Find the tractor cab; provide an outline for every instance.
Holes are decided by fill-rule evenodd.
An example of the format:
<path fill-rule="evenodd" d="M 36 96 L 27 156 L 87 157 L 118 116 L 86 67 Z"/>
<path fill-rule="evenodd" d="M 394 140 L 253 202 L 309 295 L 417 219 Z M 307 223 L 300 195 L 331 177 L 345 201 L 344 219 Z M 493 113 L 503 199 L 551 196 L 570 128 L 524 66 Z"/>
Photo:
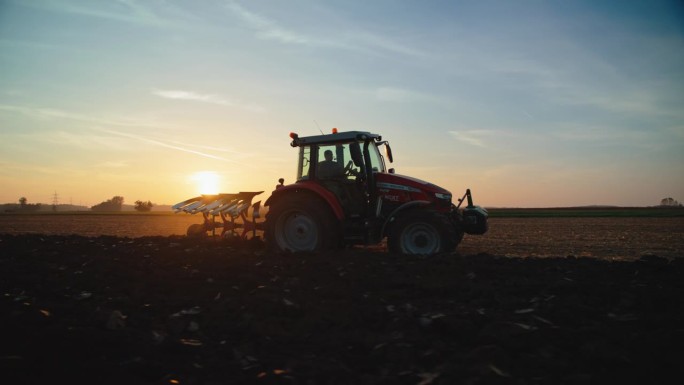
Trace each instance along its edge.
<path fill-rule="evenodd" d="M 335 129 L 332 134 L 300 138 L 297 134 L 291 134 L 293 147 L 299 147 L 299 152 L 297 172 L 297 183 L 318 183 L 333 194 L 338 200 L 347 218 L 366 217 L 369 209 L 369 203 L 374 195 L 376 174 L 387 172 L 384 159 L 378 150 L 378 145 L 385 145 L 387 149 L 387 154 L 391 154 L 388 143 L 382 141 L 381 136 L 367 132 L 355 131 L 339 133 Z"/>
<path fill-rule="evenodd" d="M 353 180 L 366 178 L 369 172 L 386 172 L 384 160 L 380 154 L 377 145 L 384 144 L 388 146 L 388 142 L 382 142 L 381 136 L 365 132 L 355 131 L 339 133 L 335 129 L 331 135 L 312 136 L 301 138 L 295 133 L 291 133 L 292 147 L 300 147 L 297 174 L 297 181 L 329 179 L 346 179 Z"/>

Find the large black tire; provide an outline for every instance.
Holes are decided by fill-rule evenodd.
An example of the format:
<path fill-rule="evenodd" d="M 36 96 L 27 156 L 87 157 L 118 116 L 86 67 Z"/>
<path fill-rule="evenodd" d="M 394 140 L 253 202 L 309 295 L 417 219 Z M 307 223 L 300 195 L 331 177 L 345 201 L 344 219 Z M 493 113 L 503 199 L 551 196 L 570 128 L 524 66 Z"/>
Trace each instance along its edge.
<path fill-rule="evenodd" d="M 428 210 L 412 210 L 403 214 L 390 226 L 388 237 L 388 244 L 389 250 L 393 253 L 409 255 L 429 255 L 454 251 L 463 236 L 445 216 L 439 213 Z"/>
<path fill-rule="evenodd" d="M 463 222 L 462 218 L 459 213 L 454 219 L 447 221 L 451 225 L 450 228 L 451 232 L 450 233 L 454 243 L 454 249 L 461 242 L 465 234 L 463 228 L 462 222 Z"/>
<path fill-rule="evenodd" d="M 338 222 L 328 205 L 317 197 L 308 194 L 296 193 L 289 193 L 275 200 L 271 205 L 266 217 L 265 239 L 269 249 L 273 251 L 306 252 L 315 252 L 328 250 L 335 247 L 340 243 Z"/>

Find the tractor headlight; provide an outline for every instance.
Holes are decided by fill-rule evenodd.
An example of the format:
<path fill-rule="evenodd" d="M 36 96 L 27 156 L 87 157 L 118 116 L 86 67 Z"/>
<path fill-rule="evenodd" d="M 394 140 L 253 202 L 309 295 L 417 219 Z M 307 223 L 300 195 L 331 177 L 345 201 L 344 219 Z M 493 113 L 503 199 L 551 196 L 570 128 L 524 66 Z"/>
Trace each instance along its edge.
<path fill-rule="evenodd" d="M 452 196 L 451 194 L 435 193 L 436 198 L 441 199 L 439 200 L 444 200 L 448 202 L 451 202 Z"/>

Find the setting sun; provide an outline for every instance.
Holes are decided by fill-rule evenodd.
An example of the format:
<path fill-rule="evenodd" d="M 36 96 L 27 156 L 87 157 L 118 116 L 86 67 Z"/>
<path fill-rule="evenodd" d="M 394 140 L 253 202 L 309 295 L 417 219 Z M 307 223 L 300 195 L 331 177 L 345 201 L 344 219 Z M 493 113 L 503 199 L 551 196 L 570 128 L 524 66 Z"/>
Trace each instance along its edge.
<path fill-rule="evenodd" d="M 193 174 L 190 179 L 193 184 L 195 184 L 197 192 L 204 195 L 211 194 L 219 194 L 220 177 L 218 174 L 212 171 L 201 171 Z"/>

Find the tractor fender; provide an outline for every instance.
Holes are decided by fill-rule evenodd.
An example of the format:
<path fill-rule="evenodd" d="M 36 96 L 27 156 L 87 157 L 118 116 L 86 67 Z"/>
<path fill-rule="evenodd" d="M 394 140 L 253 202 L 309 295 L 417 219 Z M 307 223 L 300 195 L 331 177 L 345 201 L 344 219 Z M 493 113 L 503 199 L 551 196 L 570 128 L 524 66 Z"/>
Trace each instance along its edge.
<path fill-rule="evenodd" d="M 299 182 L 299 183 L 283 186 L 272 192 L 271 196 L 265 201 L 265 206 L 269 206 L 273 201 L 286 194 L 310 194 L 317 196 L 327 204 L 335 216 L 340 221 L 344 219 L 344 212 L 336 196 L 331 192 L 319 184 L 312 182 Z"/>
<path fill-rule="evenodd" d="M 385 221 L 383 222 L 381 232 L 380 234 L 384 235 L 387 227 L 396 217 L 400 213 L 405 211 L 411 208 L 415 207 L 428 206 L 431 202 L 423 200 L 416 200 L 414 201 L 410 201 L 403 204 L 398 207 L 392 211 Z"/>

